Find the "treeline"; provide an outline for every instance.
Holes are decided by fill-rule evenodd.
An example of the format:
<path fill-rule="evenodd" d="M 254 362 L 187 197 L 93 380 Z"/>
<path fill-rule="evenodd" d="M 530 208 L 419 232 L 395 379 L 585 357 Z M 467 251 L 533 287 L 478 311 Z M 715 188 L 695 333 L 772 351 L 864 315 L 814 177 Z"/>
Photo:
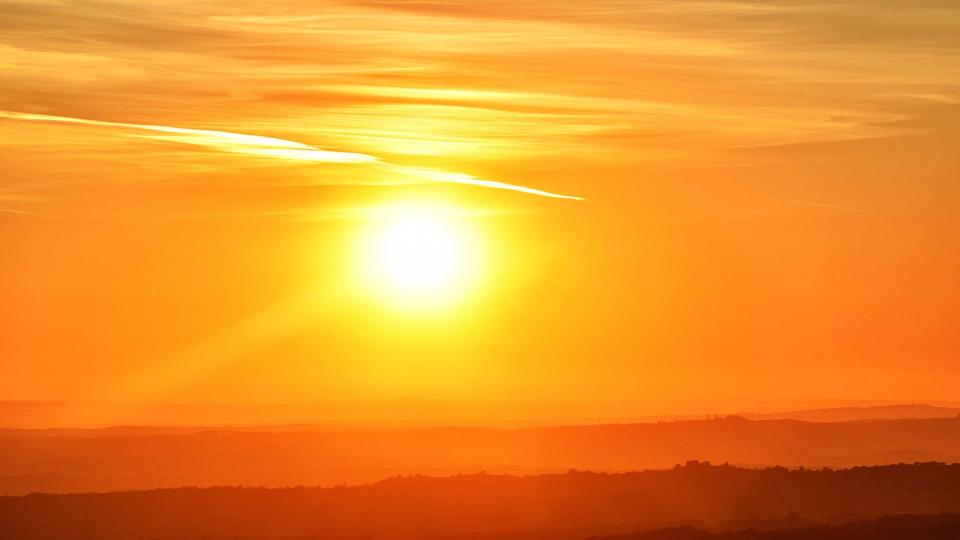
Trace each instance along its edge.
<path fill-rule="evenodd" d="M 684 525 L 732 530 L 741 529 L 772 530 L 821 523 L 840 523 L 892 514 L 927 514 L 960 513 L 960 466 L 935 463 L 829 470 L 747 469 L 694 462 L 668 470 L 617 474 L 581 472 L 524 477 L 481 474 L 439 478 L 417 476 L 396 478 L 364 486 L 324 488 L 188 488 L 96 494 L 57 495 L 35 494 L 19 497 L 0 497 L 0 538 L 59 540 L 84 538 L 106 540 L 138 538 L 192 540 L 233 539 L 486 538 L 545 539 L 579 538 Z"/>

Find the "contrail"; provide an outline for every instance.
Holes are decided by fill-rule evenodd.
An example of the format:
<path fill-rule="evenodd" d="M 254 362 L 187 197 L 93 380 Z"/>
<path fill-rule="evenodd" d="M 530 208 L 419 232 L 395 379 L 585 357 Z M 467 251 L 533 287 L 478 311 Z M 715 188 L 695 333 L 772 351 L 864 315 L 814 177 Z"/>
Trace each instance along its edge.
<path fill-rule="evenodd" d="M 66 123 L 149 131 L 165 133 L 170 136 L 159 136 L 154 138 L 213 148 L 222 151 L 271 157 L 331 163 L 370 163 L 378 161 L 375 157 L 364 154 L 321 150 L 298 142 L 268 137 L 210 130 L 192 129 L 157 125 L 114 122 L 59 116 L 0 111 L 0 118 L 29 121 Z"/>
<path fill-rule="evenodd" d="M 468 174 L 442 171 L 413 167 L 393 165 L 399 173 L 437 182 L 452 183 L 515 191 L 528 194 L 546 197 L 573 200 L 584 200 L 582 197 L 553 193 L 533 188 L 497 181 L 480 179 Z"/>
<path fill-rule="evenodd" d="M 323 150 L 303 143 L 277 138 L 212 130 L 195 129 L 158 125 L 103 121 L 61 116 L 4 111 L 0 111 L 0 118 L 23 121 L 64 123 L 157 132 L 165 135 L 155 135 L 150 138 L 200 146 L 226 152 L 285 160 L 345 164 L 380 164 L 391 168 L 402 175 L 412 177 L 424 182 L 451 183 L 514 191 L 527 194 L 560 199 L 584 200 L 580 197 L 553 193 L 529 187 L 497 181 L 481 179 L 468 174 L 403 166 L 385 162 L 372 155 L 360 153 Z"/>
<path fill-rule="evenodd" d="M 18 209 L 6 208 L 0 208 L 0 212 L 24 215 L 34 216 L 38 216 L 39 214 L 32 212 Z"/>

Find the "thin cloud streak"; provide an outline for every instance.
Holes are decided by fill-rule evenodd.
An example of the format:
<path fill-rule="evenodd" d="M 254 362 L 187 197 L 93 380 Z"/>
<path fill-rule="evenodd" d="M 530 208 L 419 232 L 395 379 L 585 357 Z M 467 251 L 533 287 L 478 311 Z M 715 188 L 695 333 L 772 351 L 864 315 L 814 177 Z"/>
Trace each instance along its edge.
<path fill-rule="evenodd" d="M 468 174 L 397 165 L 383 161 L 369 154 L 323 150 L 303 143 L 277 138 L 229 132 L 147 124 L 115 122 L 9 111 L 0 111 L 0 118 L 19 121 L 66 123 L 102 127 L 151 131 L 169 134 L 149 136 L 150 139 L 168 141 L 204 147 L 224 152 L 284 160 L 344 164 L 379 164 L 390 168 L 397 173 L 425 182 L 450 183 L 513 191 L 543 197 L 583 201 L 582 197 L 553 193 L 529 187 L 497 181 L 480 179 Z"/>
<path fill-rule="evenodd" d="M 393 167 L 401 174 L 408 175 L 435 182 L 460 184 L 515 191 L 528 194 L 545 197 L 581 201 L 586 199 L 582 197 L 554 193 L 532 188 L 496 181 L 480 179 L 468 174 L 433 170 L 420 168 L 394 165 Z"/>
<path fill-rule="evenodd" d="M 375 157 L 364 154 L 321 150 L 302 143 L 276 138 L 219 131 L 183 128 L 157 125 L 114 122 L 48 115 L 0 111 L 0 118 L 16 120 L 78 124 L 93 126 L 152 131 L 172 134 L 168 136 L 156 136 L 151 138 L 208 147 L 223 151 L 230 152 L 300 160 L 333 163 L 370 163 L 378 161 Z"/>
<path fill-rule="evenodd" d="M 23 210 L 8 208 L 0 208 L 0 212 L 20 215 L 39 216 L 37 213 Z"/>

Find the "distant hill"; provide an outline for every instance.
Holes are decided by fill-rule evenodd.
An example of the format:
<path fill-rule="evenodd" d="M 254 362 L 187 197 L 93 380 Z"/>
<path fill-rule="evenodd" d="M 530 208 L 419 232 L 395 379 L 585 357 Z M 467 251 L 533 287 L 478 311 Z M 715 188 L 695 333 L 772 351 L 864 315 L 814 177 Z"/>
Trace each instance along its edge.
<path fill-rule="evenodd" d="M 935 514 L 960 512 L 960 465 L 923 464 L 857 468 L 839 471 L 770 469 L 756 470 L 693 463 L 671 470 L 616 474 L 577 472 L 527 477 L 481 474 L 442 478 L 404 477 L 356 487 L 267 489 L 261 488 L 187 488 L 92 495 L 33 495 L 0 498 L 0 538 L 24 540 L 123 539 L 185 540 L 308 539 L 341 540 L 356 538 L 562 540 L 688 525 L 715 530 L 777 530 L 791 527 L 805 532 L 797 536 L 745 536 L 741 539 L 865 538 L 844 536 L 810 536 L 810 524 L 838 524 L 890 514 Z M 699 537 L 681 531 L 678 536 L 627 536 L 644 540 L 685 540 Z"/>
<path fill-rule="evenodd" d="M 747 415 L 747 417 L 759 419 L 793 419 L 814 422 L 843 422 L 865 420 L 892 419 L 912 419 L 955 418 L 960 416 L 960 408 L 938 406 L 923 404 L 904 404 L 900 405 L 887 405 L 864 407 L 848 407 L 802 410 L 784 412 Z"/>
<path fill-rule="evenodd" d="M 832 423 L 815 423 L 792 420 L 750 421 L 739 416 L 711 420 L 515 429 L 469 428 L 439 428 L 327 431 L 268 431 L 228 430 L 206 431 L 160 428 L 124 428 L 101 430 L 0 430 L 0 494 L 21 494 L 33 491 L 67 492 L 139 489 L 182 486 L 247 485 L 277 487 L 301 484 L 320 485 L 368 483 L 399 474 L 446 475 L 482 471 L 517 474 L 536 474 L 569 470 L 620 471 L 668 468 L 692 459 L 752 466 L 783 465 L 789 467 L 840 467 L 922 461 L 960 462 L 960 418 Z"/>
<path fill-rule="evenodd" d="M 582 425 L 691 420 L 734 414 L 753 419 L 801 419 L 813 421 L 844 421 L 870 419 L 936 418 L 960 415 L 960 404 L 919 405 L 841 400 L 809 400 L 691 399 L 569 402 L 555 401 L 469 401 L 402 398 L 391 400 L 354 400 L 291 404 L 144 403 L 0 401 L 0 428 L 40 429 L 56 427 L 91 428 L 120 425 L 148 425 L 190 428 L 201 426 L 240 429 L 263 426 L 260 430 L 272 430 L 274 426 L 322 426 L 326 428 L 397 428 L 457 426 L 519 428 L 558 425 Z"/>

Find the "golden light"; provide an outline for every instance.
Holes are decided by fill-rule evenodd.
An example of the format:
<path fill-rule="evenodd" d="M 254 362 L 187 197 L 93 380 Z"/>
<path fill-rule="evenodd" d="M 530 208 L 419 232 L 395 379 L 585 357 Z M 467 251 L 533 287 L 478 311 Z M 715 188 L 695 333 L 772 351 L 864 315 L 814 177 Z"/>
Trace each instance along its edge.
<path fill-rule="evenodd" d="M 362 255 L 360 259 L 361 271 L 369 288 L 389 301 L 407 306 L 433 306 L 447 302 L 461 296 L 471 288 L 479 271 L 480 256 L 476 234 L 464 213 L 454 207 L 433 203 L 400 203 L 379 208 L 372 212 L 371 223 L 363 242 Z"/>

